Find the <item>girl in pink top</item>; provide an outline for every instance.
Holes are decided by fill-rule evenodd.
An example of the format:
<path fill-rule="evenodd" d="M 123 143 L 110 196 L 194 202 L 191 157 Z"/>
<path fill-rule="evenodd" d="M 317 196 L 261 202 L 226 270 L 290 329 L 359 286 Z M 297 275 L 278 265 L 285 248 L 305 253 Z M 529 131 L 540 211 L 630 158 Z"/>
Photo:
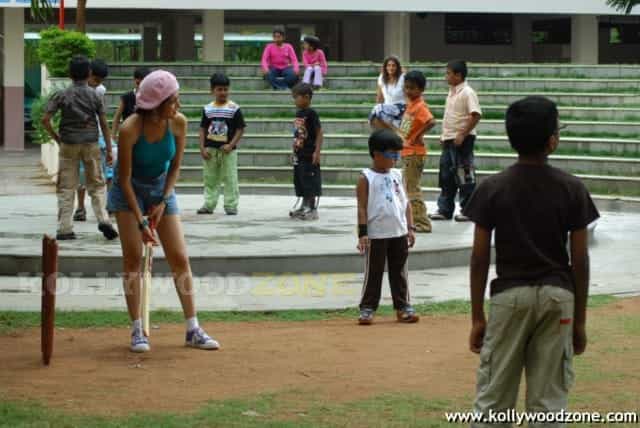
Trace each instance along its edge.
<path fill-rule="evenodd" d="M 283 42 L 285 39 L 284 30 L 276 28 L 273 32 L 273 43 L 268 44 L 263 52 L 261 65 L 264 76 L 274 89 L 280 89 L 285 90 L 294 86 L 298 82 L 299 66 L 296 54 L 291 44 Z"/>
<path fill-rule="evenodd" d="M 305 67 L 305 71 L 303 79 L 303 83 L 311 84 L 313 75 L 313 83 L 314 89 L 319 89 L 323 84 L 323 77 L 327 74 L 328 68 L 324 52 L 320 48 L 320 39 L 314 36 L 305 36 L 304 41 L 303 62 Z"/>

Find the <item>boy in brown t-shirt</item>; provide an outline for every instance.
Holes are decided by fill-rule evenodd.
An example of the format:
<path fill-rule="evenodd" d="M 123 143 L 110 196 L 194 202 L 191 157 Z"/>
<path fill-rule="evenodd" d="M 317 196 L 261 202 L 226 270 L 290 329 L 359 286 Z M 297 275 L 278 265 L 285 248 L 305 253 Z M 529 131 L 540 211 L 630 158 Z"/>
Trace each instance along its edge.
<path fill-rule="evenodd" d="M 488 417 L 493 412 L 507 412 L 515 408 L 522 371 L 526 373 L 526 412 L 559 412 L 566 409 L 568 392 L 573 383 L 572 357 L 584 352 L 586 345 L 585 323 L 589 272 L 587 227 L 600 216 L 586 188 L 579 179 L 547 164 L 547 158 L 559 145 L 558 111 L 554 102 L 542 97 L 529 97 L 510 105 L 506 115 L 506 127 L 510 142 L 519 155 L 517 163 L 501 172 L 486 179 L 476 189 L 462 212 L 475 223 L 475 230 L 471 266 L 472 329 L 469 344 L 471 351 L 480 355 L 474 412 Z M 489 320 L 487 325 L 484 312 L 484 297 L 490 262 L 491 238 L 495 230 L 496 278 L 492 281 Z M 567 238 L 570 237 L 570 255 L 567 249 Z"/>
<path fill-rule="evenodd" d="M 403 178 L 411 206 L 416 232 L 421 233 L 431 233 L 431 226 L 421 189 L 421 180 L 426 158 L 426 148 L 423 141 L 423 134 L 435 126 L 435 120 L 423 98 L 426 82 L 425 76 L 419 71 L 411 71 L 404 75 L 404 90 L 407 101 L 406 109 L 400 126 L 399 131 L 403 139 L 403 148 L 402 152 L 403 164 Z"/>

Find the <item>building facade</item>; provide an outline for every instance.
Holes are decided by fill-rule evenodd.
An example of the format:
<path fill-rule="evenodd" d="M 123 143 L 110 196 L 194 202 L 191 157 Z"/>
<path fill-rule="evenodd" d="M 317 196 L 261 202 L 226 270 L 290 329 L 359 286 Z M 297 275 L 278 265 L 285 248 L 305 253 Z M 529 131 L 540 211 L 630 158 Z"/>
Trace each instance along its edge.
<path fill-rule="evenodd" d="M 184 0 L 180 2 L 165 0 L 139 0 L 134 3 L 120 0 L 88 0 L 87 27 L 90 31 L 99 28 L 128 28 L 139 32 L 143 41 L 138 60 L 150 61 L 203 60 L 224 61 L 224 29 L 281 26 L 287 29 L 287 38 L 297 46 L 303 32 L 312 32 L 320 36 L 330 61 L 381 61 L 386 55 L 396 54 L 405 62 L 445 61 L 452 58 L 462 58 L 475 62 L 570 62 L 582 64 L 615 63 L 640 63 L 640 7 L 625 17 L 606 5 L 605 0 L 538 0 L 534 2 L 522 0 L 456 0 L 407 0 L 400 2 L 326 0 L 320 3 L 283 0 L 267 5 L 256 0 Z M 38 29 L 30 20 L 27 0 L 0 0 L 0 33 L 2 37 L 2 123 L 1 122 L 4 150 L 23 150 L 23 133 L 24 39 L 25 25 Z M 73 28 L 75 0 L 66 0 L 67 27 Z M 202 35 L 202 48 L 199 57 L 194 39 L 196 34 Z"/>

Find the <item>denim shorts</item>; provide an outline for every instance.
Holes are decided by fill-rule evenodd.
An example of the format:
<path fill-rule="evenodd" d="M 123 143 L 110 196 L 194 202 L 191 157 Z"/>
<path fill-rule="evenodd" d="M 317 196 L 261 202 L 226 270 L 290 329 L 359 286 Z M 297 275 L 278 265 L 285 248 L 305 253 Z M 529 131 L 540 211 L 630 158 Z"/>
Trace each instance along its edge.
<path fill-rule="evenodd" d="M 159 176 L 154 178 L 131 178 L 131 183 L 137 200 L 138 206 L 143 214 L 149 213 L 152 207 L 162 202 L 167 174 L 166 172 Z M 108 212 L 130 211 L 125 195 L 118 181 L 116 168 L 114 175 L 114 182 L 108 194 L 107 205 Z M 180 212 L 178 206 L 175 191 L 172 191 L 165 208 L 164 215 L 176 215 Z"/>

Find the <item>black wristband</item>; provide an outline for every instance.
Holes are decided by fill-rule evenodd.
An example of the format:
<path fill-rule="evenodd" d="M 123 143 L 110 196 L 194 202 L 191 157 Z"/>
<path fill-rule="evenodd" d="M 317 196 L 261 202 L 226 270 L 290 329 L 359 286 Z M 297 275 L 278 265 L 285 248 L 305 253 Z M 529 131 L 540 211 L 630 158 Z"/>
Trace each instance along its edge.
<path fill-rule="evenodd" d="M 412 225 L 408 227 L 409 230 L 415 232 L 417 231 L 417 229 L 415 225 Z"/>
<path fill-rule="evenodd" d="M 145 228 L 149 226 L 149 223 L 147 219 L 145 217 L 139 224 L 138 226 L 141 231 L 145 229 Z"/>
<path fill-rule="evenodd" d="M 359 224 L 358 227 L 358 238 L 369 235 L 368 234 L 368 229 L 367 224 Z"/>

